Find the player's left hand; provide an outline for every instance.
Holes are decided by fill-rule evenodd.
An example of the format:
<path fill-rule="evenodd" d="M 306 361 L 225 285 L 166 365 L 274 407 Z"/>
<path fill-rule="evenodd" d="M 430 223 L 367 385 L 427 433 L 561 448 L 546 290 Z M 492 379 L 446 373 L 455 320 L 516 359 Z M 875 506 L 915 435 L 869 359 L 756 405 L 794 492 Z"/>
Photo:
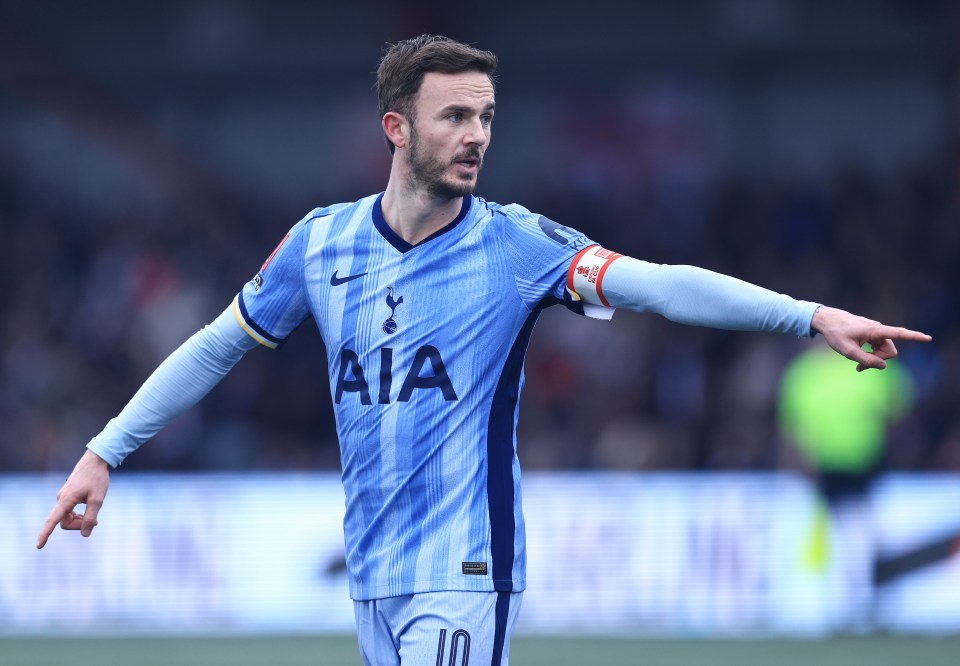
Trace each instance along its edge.
<path fill-rule="evenodd" d="M 898 352 L 893 340 L 901 340 L 927 342 L 933 339 L 928 334 L 900 327 L 889 326 L 839 309 L 822 306 L 815 312 L 811 325 L 813 330 L 822 334 L 827 343 L 837 352 L 858 363 L 855 369 L 859 372 L 869 368 L 882 369 L 886 368 L 886 360 L 897 356 Z M 863 345 L 869 345 L 870 349 L 863 349 Z"/>

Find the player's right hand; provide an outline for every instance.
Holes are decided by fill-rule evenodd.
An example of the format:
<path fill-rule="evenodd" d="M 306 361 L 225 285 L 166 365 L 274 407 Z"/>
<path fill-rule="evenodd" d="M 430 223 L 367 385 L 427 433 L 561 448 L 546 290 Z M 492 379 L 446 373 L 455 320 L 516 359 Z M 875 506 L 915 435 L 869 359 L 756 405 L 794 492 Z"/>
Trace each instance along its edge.
<path fill-rule="evenodd" d="M 43 548 L 58 523 L 64 530 L 79 530 L 84 537 L 89 537 L 93 529 L 97 524 L 97 515 L 103 503 L 109 484 L 109 466 L 105 461 L 88 449 L 81 458 L 57 495 L 57 503 L 46 520 L 38 538 L 37 548 Z M 76 507 L 81 504 L 87 505 L 83 514 L 75 513 Z"/>

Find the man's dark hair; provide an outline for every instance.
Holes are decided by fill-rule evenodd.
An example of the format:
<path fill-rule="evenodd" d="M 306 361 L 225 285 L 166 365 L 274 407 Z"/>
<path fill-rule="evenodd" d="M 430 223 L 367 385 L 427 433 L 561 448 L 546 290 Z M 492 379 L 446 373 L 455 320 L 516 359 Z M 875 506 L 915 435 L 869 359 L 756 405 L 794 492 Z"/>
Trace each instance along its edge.
<path fill-rule="evenodd" d="M 486 74 L 493 84 L 498 62 L 497 56 L 491 52 L 480 50 L 443 36 L 424 34 L 415 38 L 388 45 L 380 62 L 377 72 L 378 109 L 381 119 L 389 110 L 404 115 L 414 123 L 414 101 L 426 72 L 436 72 L 452 74 L 475 71 Z M 396 147 L 390 140 L 385 139 L 392 155 Z"/>

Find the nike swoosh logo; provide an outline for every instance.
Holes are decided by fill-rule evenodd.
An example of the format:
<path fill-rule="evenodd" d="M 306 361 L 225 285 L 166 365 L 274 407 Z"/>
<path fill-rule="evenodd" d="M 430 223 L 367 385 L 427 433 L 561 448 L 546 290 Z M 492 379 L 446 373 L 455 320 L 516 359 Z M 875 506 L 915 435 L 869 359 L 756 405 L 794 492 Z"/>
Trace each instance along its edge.
<path fill-rule="evenodd" d="M 335 270 L 334 274 L 330 277 L 330 284 L 333 286 L 338 286 L 351 281 L 357 279 L 366 275 L 368 273 L 364 273 L 343 277 L 338 277 L 338 270 Z"/>

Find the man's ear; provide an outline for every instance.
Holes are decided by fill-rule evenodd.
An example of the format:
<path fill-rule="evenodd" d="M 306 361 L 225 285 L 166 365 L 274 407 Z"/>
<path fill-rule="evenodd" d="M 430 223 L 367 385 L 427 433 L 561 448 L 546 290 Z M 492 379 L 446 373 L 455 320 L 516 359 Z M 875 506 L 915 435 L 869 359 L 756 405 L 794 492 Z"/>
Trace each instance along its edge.
<path fill-rule="evenodd" d="M 410 125 L 406 117 L 396 112 L 386 112 L 382 119 L 382 129 L 387 138 L 398 148 L 405 148 L 408 146 L 410 133 Z"/>

